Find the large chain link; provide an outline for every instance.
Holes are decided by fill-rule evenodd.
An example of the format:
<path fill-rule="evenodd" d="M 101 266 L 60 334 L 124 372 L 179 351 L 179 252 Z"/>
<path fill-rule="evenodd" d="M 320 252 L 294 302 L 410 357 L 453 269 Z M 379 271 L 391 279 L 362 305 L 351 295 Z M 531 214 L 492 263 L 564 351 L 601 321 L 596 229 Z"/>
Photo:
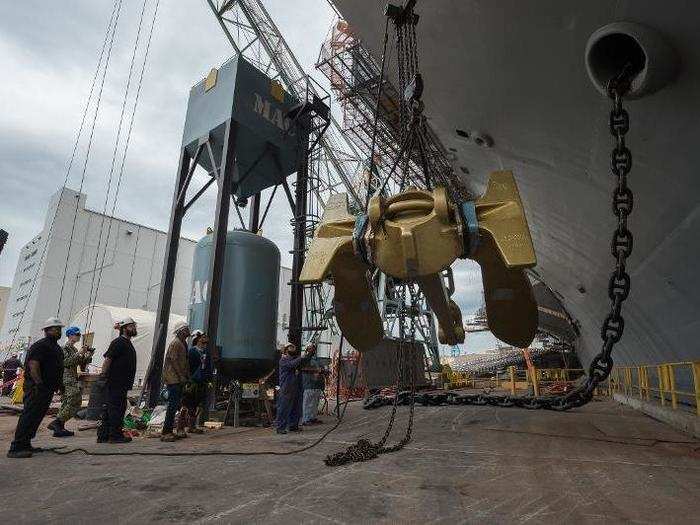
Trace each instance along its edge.
<path fill-rule="evenodd" d="M 633 193 L 626 182 L 632 166 L 632 155 L 625 141 L 625 136 L 629 129 L 629 113 L 622 107 L 623 97 L 629 89 L 633 74 L 631 64 L 627 64 L 619 74 L 608 82 L 607 93 L 613 104 L 609 119 L 609 130 L 615 142 L 611 155 L 611 171 L 617 182 L 612 195 L 612 210 L 617 219 L 618 224 L 613 233 L 611 244 L 611 254 L 615 261 L 615 267 L 609 279 L 608 294 L 611 304 L 610 310 L 602 324 L 601 331 L 602 347 L 589 366 L 588 376 L 585 383 L 555 404 L 555 408 L 563 410 L 584 405 L 592 399 L 596 387 L 607 379 L 613 367 L 612 351 L 615 344 L 619 342 L 624 332 L 624 319 L 621 313 L 623 303 L 629 296 L 631 280 L 626 268 L 626 262 L 633 250 L 633 236 L 627 225 L 628 218 L 633 209 Z"/>
<path fill-rule="evenodd" d="M 415 344 L 417 299 L 412 284 L 402 285 L 401 302 L 399 309 L 399 339 L 397 347 L 395 386 L 392 409 L 387 426 L 381 439 L 376 444 L 366 439 L 361 439 L 355 444 L 349 446 L 346 450 L 329 455 L 323 460 L 327 466 L 338 466 L 354 462 L 368 461 L 384 454 L 398 451 L 411 441 L 414 417 L 416 395 Z M 410 409 L 406 432 L 403 438 L 393 445 L 385 446 L 392 431 L 397 411 L 398 404 L 410 404 Z M 405 374 L 409 367 L 411 376 L 410 391 L 401 391 L 401 387 L 405 380 Z M 407 339 L 410 344 L 410 361 L 406 362 L 406 352 L 403 345 Z M 410 305 L 406 306 L 406 288 L 410 294 Z M 410 335 L 406 337 L 407 328 Z"/>

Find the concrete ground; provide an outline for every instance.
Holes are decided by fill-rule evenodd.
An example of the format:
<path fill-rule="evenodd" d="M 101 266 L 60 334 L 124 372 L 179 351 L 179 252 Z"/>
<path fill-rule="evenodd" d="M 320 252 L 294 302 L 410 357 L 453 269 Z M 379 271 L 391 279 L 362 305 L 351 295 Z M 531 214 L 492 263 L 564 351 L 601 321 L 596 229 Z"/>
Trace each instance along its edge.
<path fill-rule="evenodd" d="M 470 406 L 417 407 L 413 441 L 401 452 L 384 455 L 372 461 L 331 469 L 321 461 L 326 454 L 338 451 L 360 437 L 378 439 L 385 426 L 388 408 L 365 412 L 356 403 L 349 407 L 345 422 L 321 444 L 308 452 L 292 456 L 108 457 L 79 455 L 59 456 L 47 451 L 24 461 L 0 457 L 0 506 L 11 523 L 145 523 L 149 522 L 312 523 L 697 523 L 700 509 L 700 442 L 644 415 L 608 400 L 566 413 Z M 43 430 L 34 445 L 84 446 L 92 451 L 204 451 L 289 450 L 309 443 L 330 425 L 321 425 L 300 434 L 278 436 L 265 429 L 223 429 L 170 444 L 144 438 L 127 445 L 96 445 L 94 431 L 80 432 L 77 438 L 57 440 Z M 15 416 L 0 416 L 0 442 L 6 451 L 16 420 Z M 400 409 L 394 436 L 403 434 L 407 408 Z"/>

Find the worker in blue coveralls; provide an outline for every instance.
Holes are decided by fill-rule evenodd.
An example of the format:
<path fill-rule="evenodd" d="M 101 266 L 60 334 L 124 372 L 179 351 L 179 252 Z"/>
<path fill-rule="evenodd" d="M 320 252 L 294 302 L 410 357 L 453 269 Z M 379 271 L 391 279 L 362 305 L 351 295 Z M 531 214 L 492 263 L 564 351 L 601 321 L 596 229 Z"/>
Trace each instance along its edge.
<path fill-rule="evenodd" d="M 293 343 L 288 343 L 284 348 L 279 363 L 279 395 L 277 407 L 276 430 L 278 434 L 285 434 L 289 431 L 297 432 L 302 430 L 299 425 L 302 414 L 303 392 L 301 368 L 315 355 L 316 350 L 315 345 L 309 345 L 302 356 L 300 351 Z"/>

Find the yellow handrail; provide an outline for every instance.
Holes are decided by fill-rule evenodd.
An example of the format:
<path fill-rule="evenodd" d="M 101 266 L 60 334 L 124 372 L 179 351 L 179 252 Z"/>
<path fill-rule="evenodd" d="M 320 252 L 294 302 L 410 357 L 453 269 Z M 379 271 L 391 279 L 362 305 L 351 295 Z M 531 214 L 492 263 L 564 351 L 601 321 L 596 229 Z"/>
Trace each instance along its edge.
<path fill-rule="evenodd" d="M 694 407 L 696 414 L 700 416 L 700 361 L 689 361 L 636 366 L 616 366 L 608 379 L 608 394 L 622 393 L 628 396 L 637 397 L 648 402 L 659 402 L 661 406 L 666 406 L 670 403 L 671 409 L 676 410 L 682 405 Z M 692 378 L 692 390 L 682 390 L 678 388 L 678 372 L 682 369 L 688 369 Z M 656 375 L 656 386 L 652 386 L 650 375 Z"/>
<path fill-rule="evenodd" d="M 655 402 L 675 410 L 690 407 L 700 416 L 700 361 L 690 361 L 632 366 L 614 366 L 606 384 L 600 385 L 595 394 L 606 393 L 609 397 L 616 393 L 638 398 L 647 402 Z M 449 371 L 447 388 L 499 388 L 508 391 L 515 396 L 518 390 L 528 390 L 538 396 L 549 387 L 560 388 L 576 381 L 585 375 L 585 370 L 564 368 L 547 369 L 534 367 L 530 370 L 509 366 L 505 375 L 497 371 L 486 374 L 480 377 L 464 372 Z M 688 377 L 692 376 L 692 391 L 679 388 L 679 371 L 685 369 Z"/>

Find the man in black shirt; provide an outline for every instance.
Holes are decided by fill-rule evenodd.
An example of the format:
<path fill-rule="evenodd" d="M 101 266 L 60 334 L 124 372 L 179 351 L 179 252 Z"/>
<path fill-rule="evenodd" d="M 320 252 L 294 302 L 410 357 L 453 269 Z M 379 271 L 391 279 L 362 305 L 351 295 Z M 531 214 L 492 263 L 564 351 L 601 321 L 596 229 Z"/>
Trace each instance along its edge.
<path fill-rule="evenodd" d="M 37 430 L 50 405 L 54 393 L 62 388 L 63 364 L 63 351 L 57 343 L 61 336 L 63 324 L 58 318 L 49 318 L 42 327 L 45 337 L 35 342 L 28 351 L 25 362 L 25 368 L 23 410 L 17 425 L 14 440 L 7 454 L 8 458 L 24 458 L 31 457 L 32 453 L 40 450 L 31 446 L 31 441 L 35 436 Z"/>
<path fill-rule="evenodd" d="M 122 443 L 130 442 L 131 438 L 123 434 L 122 425 L 126 407 L 128 392 L 133 386 L 136 369 L 136 353 L 131 338 L 137 335 L 137 329 L 135 321 L 129 317 L 119 321 L 115 326 L 121 335 L 112 341 L 107 351 L 104 355 L 105 360 L 102 369 L 101 377 L 105 382 L 105 402 L 106 408 L 104 412 L 102 422 L 98 430 L 97 442 Z"/>

